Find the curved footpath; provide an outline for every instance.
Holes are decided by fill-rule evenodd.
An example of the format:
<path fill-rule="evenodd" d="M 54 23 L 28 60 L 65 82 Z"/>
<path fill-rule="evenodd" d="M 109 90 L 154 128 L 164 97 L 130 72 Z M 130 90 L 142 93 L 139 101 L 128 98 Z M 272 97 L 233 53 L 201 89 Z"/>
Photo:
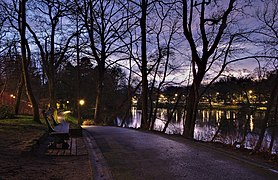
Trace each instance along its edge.
<path fill-rule="evenodd" d="M 210 146 L 173 136 L 167 136 L 144 132 L 131 129 L 105 126 L 84 126 L 84 131 L 85 140 L 91 160 L 91 162 L 94 179 L 114 179 L 118 180 L 125 179 L 172 179 L 170 180 L 179 179 L 214 179 L 212 180 L 221 179 L 253 179 L 278 179 L 278 170 L 266 164 L 262 164 L 249 158 L 214 148 Z"/>

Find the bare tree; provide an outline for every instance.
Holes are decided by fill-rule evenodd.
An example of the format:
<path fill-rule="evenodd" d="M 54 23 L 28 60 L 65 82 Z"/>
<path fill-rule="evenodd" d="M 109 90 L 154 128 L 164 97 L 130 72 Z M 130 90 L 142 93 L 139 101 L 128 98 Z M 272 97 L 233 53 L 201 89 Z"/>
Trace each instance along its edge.
<path fill-rule="evenodd" d="M 33 93 L 32 89 L 28 72 L 28 60 L 26 59 L 30 59 L 30 50 L 28 47 L 26 36 L 26 1 L 28 0 L 21 0 L 19 3 L 19 26 L 21 41 L 21 45 L 22 63 L 22 67 L 23 77 L 25 84 L 26 91 L 30 102 L 32 103 L 33 113 L 33 120 L 40 123 L 39 109 L 37 102 Z M 27 50 L 28 52 L 28 58 L 27 55 Z"/>
<path fill-rule="evenodd" d="M 5 42 L 4 44 L 4 39 L 6 36 L 7 29 L 4 28 L 4 25 L 8 18 L 6 14 L 5 13 L 1 13 L 0 16 L 0 33 L 1 31 L 0 36 L 0 55 L 5 51 L 7 46 L 4 46 Z M 1 3 L 3 2 L 1 2 L 0 6 L 0 10 L 1 12 L 5 12 L 3 6 L 5 5 Z"/>
<path fill-rule="evenodd" d="M 66 18 L 68 11 L 69 2 L 65 1 L 54 1 L 42 0 L 32 6 L 34 13 L 29 20 L 27 27 L 33 39 L 39 50 L 40 55 L 43 68 L 48 80 L 48 84 L 50 99 L 50 104 L 55 110 L 55 117 L 56 115 L 56 103 L 57 99 L 56 94 L 56 74 L 59 67 L 64 60 L 65 60 L 67 51 L 68 51 L 71 40 L 76 36 L 76 31 L 73 29 L 66 29 L 68 20 Z M 65 22 L 62 21 L 63 16 Z M 33 27 L 35 23 L 37 26 Z"/>
<path fill-rule="evenodd" d="M 192 57 L 191 60 L 192 72 L 193 76 L 192 83 L 187 100 L 186 112 L 186 120 L 184 126 L 184 131 L 183 135 L 188 138 L 193 138 L 197 111 L 200 95 L 199 88 L 207 72 L 216 64 L 216 60 L 223 58 L 222 67 L 220 71 L 222 73 L 228 63 L 227 60 L 232 44 L 238 36 L 236 33 L 230 34 L 226 34 L 225 31 L 229 25 L 231 25 L 235 20 L 231 16 L 234 11 L 239 12 L 236 6 L 235 0 L 231 0 L 226 3 L 218 1 L 208 1 L 204 0 L 198 1 L 187 1 L 182 1 L 183 7 L 183 31 L 189 45 Z M 220 73 L 211 81 L 213 82 L 221 73 Z M 226 48 L 220 48 L 219 46 L 222 46 Z M 241 6 L 245 5 L 243 2 Z M 229 61 L 230 63 L 234 61 Z"/>
<path fill-rule="evenodd" d="M 143 0 L 139 1 L 129 0 L 130 3 L 133 8 L 128 9 L 133 16 L 139 21 L 140 37 L 140 53 L 137 52 L 138 57 L 136 63 L 137 64 L 139 69 L 140 69 L 142 82 L 141 89 L 142 111 L 141 127 L 145 129 L 148 129 L 148 124 L 149 126 L 148 119 L 148 99 L 149 95 L 148 88 L 148 73 L 149 75 L 148 68 L 148 60 L 147 53 L 148 55 L 147 47 L 148 41 L 147 43 L 148 29 L 148 22 L 147 24 L 148 15 L 154 6 L 153 6 L 156 1 L 152 0 Z"/>
<path fill-rule="evenodd" d="M 0 86 L 1 88 L 0 93 L 0 97 L 1 97 L 6 87 L 7 79 L 4 79 L 2 78 L 5 71 L 4 64 L 4 58 L 2 56 L 5 51 L 6 51 L 8 46 L 6 44 L 4 39 L 6 35 L 6 31 L 7 31 L 4 27 L 4 25 L 7 20 L 7 15 L 5 13 L 1 13 L 0 16 L 0 77 L 1 75 L 0 82 Z M 3 12 L 4 12 L 4 8 L 3 7 L 4 5 L 2 1 L 0 4 L 0 11 Z"/>
<path fill-rule="evenodd" d="M 261 24 L 256 31 L 256 35 L 260 38 L 254 41 L 263 48 L 265 53 L 270 55 L 276 57 L 268 60 L 272 62 L 276 74 L 274 83 L 271 92 L 269 100 L 267 105 L 267 109 L 265 117 L 263 121 L 263 125 L 254 151 L 259 151 L 261 147 L 263 140 L 265 136 L 265 132 L 268 126 L 269 119 L 275 119 L 271 121 L 272 127 L 272 131 L 275 132 L 277 120 L 277 113 L 278 89 L 278 70 L 277 57 L 278 51 L 277 47 L 278 43 L 278 9 L 277 5 L 278 1 L 276 0 L 267 0 L 261 8 L 257 12 L 257 21 Z M 271 152 L 273 143 L 272 141 L 268 151 Z M 274 139 L 275 133 L 272 133 L 272 140 Z M 272 115 L 274 111 L 274 118 Z"/>
<path fill-rule="evenodd" d="M 149 58 L 150 64 L 148 68 L 149 70 L 148 74 L 152 79 L 149 95 L 149 102 L 150 106 L 149 115 L 149 129 L 153 130 L 159 103 L 160 93 L 162 89 L 167 82 L 166 78 L 174 72 L 180 64 L 176 62 L 172 62 L 174 59 L 174 46 L 176 45 L 173 41 L 175 40 L 178 30 L 180 30 L 178 16 L 171 16 L 168 14 L 174 14 L 175 3 L 170 3 L 166 5 L 161 2 L 157 2 L 154 6 L 155 13 L 152 13 L 152 21 L 153 26 L 151 34 L 155 34 L 155 40 L 151 39 L 153 44 L 156 44 L 156 50 L 155 54 L 151 55 Z M 166 129 L 170 121 L 170 119 L 165 125 L 164 129 Z"/>
<path fill-rule="evenodd" d="M 12 59 L 12 55 L 14 60 L 22 62 L 21 61 L 21 57 L 18 51 L 21 47 L 18 47 L 18 42 L 19 44 L 20 40 L 17 34 L 19 33 L 20 35 L 19 20 L 19 2 L 17 1 L 13 1 L 9 3 L 9 1 L 3 1 L 1 5 L 1 9 L 3 9 L 3 14 L 5 14 L 8 22 L 6 23 L 5 28 L 5 33 L 3 34 L 6 34 L 7 38 L 5 39 L 6 43 L 4 47 L 4 44 L 3 46 L 6 51 L 8 48 L 8 51 Z M 24 78 L 21 66 L 20 65 L 19 80 L 16 91 L 16 101 L 14 109 L 15 110 L 15 114 L 18 114 L 22 94 L 25 82 L 24 83 Z M 28 68 L 30 59 L 28 54 L 27 63 Z M 11 41 L 8 37 L 14 37 Z M 26 48 L 28 49 L 28 41 L 26 44 Z"/>
<path fill-rule="evenodd" d="M 103 122 L 103 101 L 102 103 L 103 95 L 103 86 L 105 75 L 106 70 L 110 67 L 114 65 L 121 60 L 119 54 L 121 54 L 125 46 L 117 42 L 124 36 L 126 32 L 125 25 L 127 19 L 126 15 L 126 11 L 123 11 L 123 7 L 122 3 L 114 1 L 100 0 L 95 1 L 87 0 L 82 3 L 75 1 L 78 8 L 78 11 L 82 20 L 89 38 L 89 46 L 92 52 L 93 57 L 97 64 L 98 73 L 97 82 L 97 93 L 95 107 L 95 111 L 94 118 L 96 123 L 100 123 Z M 126 3 L 123 1 L 124 5 Z"/>

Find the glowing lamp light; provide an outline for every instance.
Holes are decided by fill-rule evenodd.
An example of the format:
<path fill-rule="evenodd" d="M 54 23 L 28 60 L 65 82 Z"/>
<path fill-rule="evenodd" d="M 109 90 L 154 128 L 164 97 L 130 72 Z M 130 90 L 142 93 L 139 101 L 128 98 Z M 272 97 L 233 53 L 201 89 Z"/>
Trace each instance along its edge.
<path fill-rule="evenodd" d="M 10 97 L 14 99 L 15 99 L 15 95 L 11 94 Z"/>
<path fill-rule="evenodd" d="M 85 103 L 85 102 L 82 98 L 80 101 L 79 99 L 79 103 L 82 107 Z"/>

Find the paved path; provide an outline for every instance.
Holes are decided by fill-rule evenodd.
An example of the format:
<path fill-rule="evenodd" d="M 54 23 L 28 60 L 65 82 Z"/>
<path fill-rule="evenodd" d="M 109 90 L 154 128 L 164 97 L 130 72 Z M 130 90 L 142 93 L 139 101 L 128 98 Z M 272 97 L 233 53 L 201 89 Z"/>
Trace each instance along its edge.
<path fill-rule="evenodd" d="M 93 164 L 95 173 L 99 173 L 97 179 L 115 179 L 119 180 L 124 179 L 132 180 L 137 179 L 156 179 L 160 180 L 167 179 L 173 180 L 178 179 L 199 179 L 211 179 L 215 180 L 220 179 L 229 179 L 233 180 L 238 179 L 278 179 L 278 173 L 231 157 L 219 152 L 190 141 L 179 142 L 154 134 L 141 132 L 136 130 L 113 127 L 103 127 L 93 126 L 84 128 L 90 135 L 87 134 L 87 140 L 90 144 L 90 152 L 93 157 Z"/>

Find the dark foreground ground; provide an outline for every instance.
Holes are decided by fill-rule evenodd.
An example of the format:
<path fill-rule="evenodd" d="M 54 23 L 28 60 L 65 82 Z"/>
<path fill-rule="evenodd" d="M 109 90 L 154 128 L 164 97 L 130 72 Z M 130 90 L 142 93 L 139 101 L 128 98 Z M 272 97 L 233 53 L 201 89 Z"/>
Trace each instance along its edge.
<path fill-rule="evenodd" d="M 0 120 L 0 180 L 5 179 L 9 180 L 18 179 L 30 179 L 34 180 L 41 179 L 83 179 L 91 179 L 92 175 L 91 167 L 89 162 L 88 153 L 85 145 L 83 139 L 79 139 L 78 150 L 78 156 L 59 156 L 47 155 L 47 138 L 41 139 L 40 146 L 36 146 L 37 141 L 46 131 L 45 125 L 41 125 L 30 123 L 30 120 L 12 119 L 14 120 L 8 121 Z M 35 147 L 32 152 L 32 147 Z"/>

